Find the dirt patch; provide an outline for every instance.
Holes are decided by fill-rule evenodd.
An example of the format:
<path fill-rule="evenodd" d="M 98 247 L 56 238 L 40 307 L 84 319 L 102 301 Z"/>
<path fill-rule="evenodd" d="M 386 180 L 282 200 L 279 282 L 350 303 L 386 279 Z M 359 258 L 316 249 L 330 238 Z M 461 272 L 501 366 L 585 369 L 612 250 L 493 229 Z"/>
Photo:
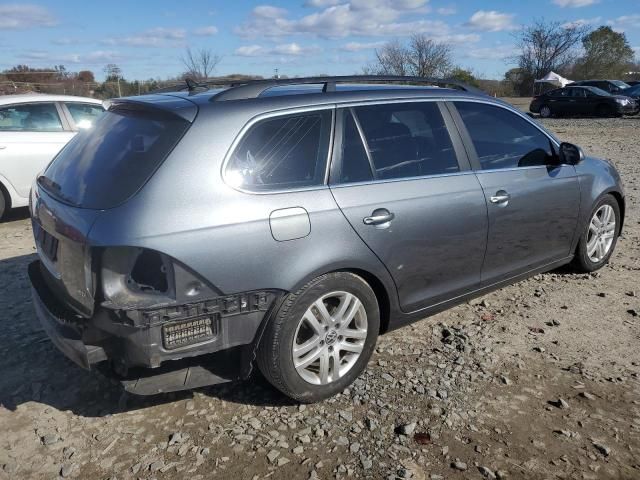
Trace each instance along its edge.
<path fill-rule="evenodd" d="M 17 211 L 0 228 L 0 426 L 0 478 L 178 478 L 347 478 L 581 478 L 640 479 L 640 316 L 640 192 L 640 144 L 637 140 L 640 118 L 619 119 L 549 119 L 543 123 L 562 139 L 582 145 L 587 153 L 611 159 L 621 172 L 627 192 L 627 221 L 611 264 L 594 275 L 578 275 L 565 271 L 542 274 L 382 337 L 366 373 L 350 388 L 334 399 L 307 407 L 292 404 L 257 377 L 254 381 L 150 398 L 132 397 L 99 375 L 79 369 L 58 353 L 35 322 L 25 270 L 35 253 L 26 211 Z"/>

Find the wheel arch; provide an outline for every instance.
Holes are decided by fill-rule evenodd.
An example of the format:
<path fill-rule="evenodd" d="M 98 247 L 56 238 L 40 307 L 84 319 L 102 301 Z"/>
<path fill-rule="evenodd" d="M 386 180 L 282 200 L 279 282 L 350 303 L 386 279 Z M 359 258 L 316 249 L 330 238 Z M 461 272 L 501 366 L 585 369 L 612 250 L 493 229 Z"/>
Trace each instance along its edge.
<path fill-rule="evenodd" d="M 314 272 L 303 279 L 291 290 L 296 291 L 313 279 L 323 275 L 331 273 L 344 272 L 351 273 L 360 277 L 367 283 L 374 292 L 378 303 L 380 314 L 380 333 L 384 333 L 389 330 L 389 326 L 393 310 L 397 307 L 393 302 L 394 286 L 391 277 L 383 279 L 379 274 L 374 273 L 369 269 L 352 266 L 336 266 L 333 268 L 328 268 L 321 271 Z"/>
<path fill-rule="evenodd" d="M 625 212 L 626 207 L 624 198 L 620 192 L 615 190 L 611 190 L 605 193 L 612 195 L 616 200 L 618 204 L 620 212 L 620 226 L 619 233 L 620 235 L 624 226 Z"/>

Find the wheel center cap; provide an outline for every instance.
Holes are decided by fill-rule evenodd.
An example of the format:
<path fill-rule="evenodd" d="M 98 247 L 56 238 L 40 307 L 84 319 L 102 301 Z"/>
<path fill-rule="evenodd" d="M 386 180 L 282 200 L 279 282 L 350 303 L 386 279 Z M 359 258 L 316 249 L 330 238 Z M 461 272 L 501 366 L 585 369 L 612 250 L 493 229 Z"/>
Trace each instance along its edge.
<path fill-rule="evenodd" d="M 326 334 L 325 339 L 325 343 L 328 345 L 333 345 L 336 341 L 338 337 L 338 335 L 336 331 L 335 330 L 331 330 Z"/>

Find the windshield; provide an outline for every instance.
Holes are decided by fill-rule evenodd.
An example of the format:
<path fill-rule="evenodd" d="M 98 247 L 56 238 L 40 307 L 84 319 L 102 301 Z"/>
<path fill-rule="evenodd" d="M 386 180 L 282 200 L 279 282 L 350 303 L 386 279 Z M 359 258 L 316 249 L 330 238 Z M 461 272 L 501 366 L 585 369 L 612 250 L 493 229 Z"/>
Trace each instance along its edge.
<path fill-rule="evenodd" d="M 608 92 L 599 88 L 590 86 L 586 86 L 582 88 L 584 88 L 595 94 L 599 96 L 610 96 L 612 95 Z"/>
<path fill-rule="evenodd" d="M 142 187 L 168 155 L 189 127 L 187 120 L 161 110 L 145 108 L 132 104 L 123 104 L 114 107 L 97 119 L 93 128 L 79 133 L 64 147 L 38 179 L 38 183 L 52 195 L 67 203 L 84 208 L 102 209 L 114 207 L 125 201 Z"/>
<path fill-rule="evenodd" d="M 618 80 L 611 80 L 611 83 L 618 87 L 622 89 L 629 88 L 629 85 L 626 83 L 622 81 Z"/>

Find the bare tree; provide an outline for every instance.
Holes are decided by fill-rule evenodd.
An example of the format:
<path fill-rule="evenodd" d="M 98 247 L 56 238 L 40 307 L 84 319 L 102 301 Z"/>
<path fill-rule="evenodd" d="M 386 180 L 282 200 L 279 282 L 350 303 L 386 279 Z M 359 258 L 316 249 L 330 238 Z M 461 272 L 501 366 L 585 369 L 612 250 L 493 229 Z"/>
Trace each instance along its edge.
<path fill-rule="evenodd" d="M 364 72 L 382 75 L 409 75 L 427 77 L 446 77 L 453 69 L 452 48 L 450 44 L 433 40 L 422 34 L 414 34 L 406 46 L 397 40 L 390 41 L 380 48 L 376 50 L 374 63 L 364 67 Z"/>
<path fill-rule="evenodd" d="M 408 47 L 408 51 L 407 60 L 409 64 L 409 70 L 412 75 L 423 77 L 444 77 L 450 74 L 453 67 L 453 59 L 452 61 L 453 50 L 450 44 L 442 42 L 435 41 L 422 34 L 414 34 L 411 38 Z"/>
<path fill-rule="evenodd" d="M 195 51 L 188 47 L 180 60 L 181 60 L 186 69 L 185 75 L 197 80 L 202 80 L 210 77 L 213 72 L 222 59 L 220 55 L 213 53 L 209 48 L 203 48 Z"/>
<path fill-rule="evenodd" d="M 407 76 L 408 64 L 408 49 L 397 40 L 393 40 L 383 45 L 380 49 L 376 49 L 376 64 L 371 68 L 377 74 L 396 75 Z"/>
<path fill-rule="evenodd" d="M 543 19 L 535 21 L 532 25 L 525 27 L 515 35 L 517 40 L 517 45 L 520 52 L 516 57 L 518 66 L 532 78 L 540 78 L 552 70 L 566 70 L 578 57 L 576 48 L 590 28 L 586 25 L 573 24 L 568 26 L 557 22 L 547 22 Z"/>

